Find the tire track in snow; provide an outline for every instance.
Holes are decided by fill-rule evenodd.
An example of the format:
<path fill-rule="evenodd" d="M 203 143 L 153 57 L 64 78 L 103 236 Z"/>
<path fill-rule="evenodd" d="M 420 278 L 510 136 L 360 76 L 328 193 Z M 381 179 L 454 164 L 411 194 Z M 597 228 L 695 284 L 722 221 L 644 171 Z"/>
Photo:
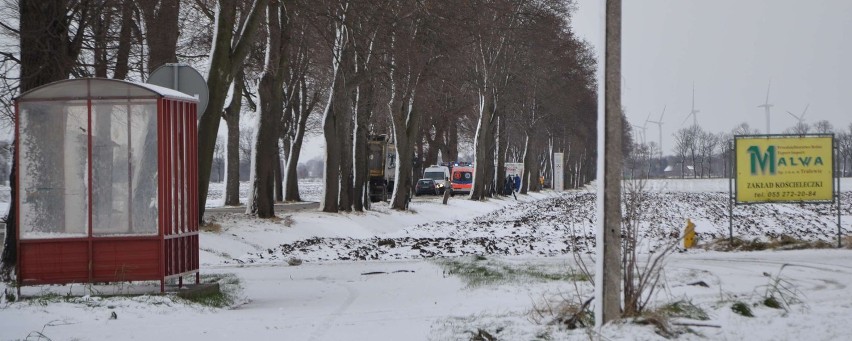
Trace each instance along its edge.
<path fill-rule="evenodd" d="M 766 286 L 771 286 L 772 279 L 780 279 L 794 284 L 803 293 L 821 293 L 843 291 L 847 290 L 847 285 L 836 278 L 841 277 L 847 277 L 852 274 L 852 267 L 838 264 L 831 264 L 803 261 L 788 262 L 762 259 L 737 259 L 715 258 L 691 258 L 683 260 L 692 264 L 680 266 L 673 264 L 668 265 L 674 268 L 695 270 L 699 269 L 707 271 L 717 279 L 719 286 L 723 283 L 722 278 L 727 277 L 717 273 L 733 271 L 751 273 L 755 277 L 764 276 L 767 280 Z M 788 267 L 794 269 L 804 269 L 817 271 L 813 275 L 801 273 L 797 274 L 786 274 L 782 271 Z M 758 267 L 760 265 L 770 265 L 779 267 L 770 271 L 764 271 Z M 763 287 L 757 286 L 754 291 Z"/>
<path fill-rule="evenodd" d="M 314 341 L 321 340 L 324 335 L 335 321 L 349 309 L 354 302 L 361 294 L 351 285 L 344 283 L 340 283 L 334 282 L 334 284 L 344 287 L 347 291 L 347 296 L 346 300 L 316 327 L 308 340 Z"/>

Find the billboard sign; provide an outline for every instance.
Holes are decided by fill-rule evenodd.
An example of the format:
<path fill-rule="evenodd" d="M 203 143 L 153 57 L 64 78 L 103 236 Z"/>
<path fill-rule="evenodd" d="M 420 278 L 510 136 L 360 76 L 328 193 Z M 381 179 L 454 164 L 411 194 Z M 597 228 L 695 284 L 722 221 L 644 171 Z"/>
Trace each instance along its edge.
<path fill-rule="evenodd" d="M 508 162 L 504 164 L 506 169 L 506 175 L 516 175 L 520 177 L 524 176 L 523 175 L 524 165 L 523 163 L 510 163 Z"/>
<path fill-rule="evenodd" d="M 735 136 L 736 203 L 793 202 L 832 202 L 834 198 L 833 149 L 833 135 L 802 136 L 798 135 L 759 135 L 755 136 Z"/>

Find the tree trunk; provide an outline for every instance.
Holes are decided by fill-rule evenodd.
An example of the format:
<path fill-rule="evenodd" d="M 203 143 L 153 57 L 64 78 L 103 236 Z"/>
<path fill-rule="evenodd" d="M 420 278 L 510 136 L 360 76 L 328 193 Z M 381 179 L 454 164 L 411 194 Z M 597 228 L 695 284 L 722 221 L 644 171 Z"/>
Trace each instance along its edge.
<path fill-rule="evenodd" d="M 508 137 L 505 119 L 498 117 L 498 123 L 497 152 L 496 179 L 498 192 L 502 192 L 502 187 L 501 185 L 506 177 L 506 168 L 505 170 L 506 155 L 508 151 Z M 511 193 L 502 193 L 505 195 L 509 195 Z"/>
<path fill-rule="evenodd" d="M 277 142 L 278 138 L 277 126 L 280 121 L 281 97 L 281 87 L 276 87 L 275 76 L 270 72 L 264 72 L 259 83 L 258 90 L 259 99 L 258 104 L 257 123 L 255 132 L 253 153 L 251 158 L 250 175 L 250 191 L 247 199 L 246 208 L 246 214 L 254 214 L 261 218 L 269 218 L 274 217 L 274 168 L 275 156 L 279 151 Z"/>
<path fill-rule="evenodd" d="M 226 166 L 226 173 L 225 198 L 224 205 L 229 206 L 236 206 L 240 205 L 239 191 L 240 173 L 240 154 L 239 150 L 240 134 L 240 120 L 242 99 L 244 83 L 244 72 L 240 70 L 234 82 L 232 92 L 231 101 L 223 114 L 227 127 Z"/>
<path fill-rule="evenodd" d="M 494 139 L 499 136 L 497 133 L 498 131 L 499 113 L 495 113 L 495 114 L 491 121 L 490 128 L 490 136 L 492 137 L 490 145 L 489 155 L 491 156 L 485 164 L 486 190 L 486 195 L 492 198 L 496 191 L 497 186 L 495 182 L 496 168 L 495 161 L 497 158 L 497 153 L 499 144 L 499 140 Z"/>
<path fill-rule="evenodd" d="M 283 202 L 283 178 L 282 169 L 281 154 L 276 152 L 274 161 L 275 163 L 274 167 L 275 189 L 275 202 Z"/>
<path fill-rule="evenodd" d="M 450 127 L 448 137 L 447 148 L 448 152 L 446 158 L 448 159 L 445 161 L 456 161 L 459 159 L 458 150 L 458 124 L 451 124 Z"/>
<path fill-rule="evenodd" d="M 219 0 L 214 40 L 210 58 L 210 67 L 207 79 L 209 94 L 208 105 L 206 109 L 200 116 L 198 124 L 198 192 L 199 205 L 198 220 L 202 223 L 207 197 L 214 149 L 226 95 L 235 74 L 239 71 L 248 52 L 259 23 L 262 11 L 266 8 L 267 0 L 254 0 L 245 16 L 246 20 L 239 37 L 235 42 L 232 31 L 235 25 L 236 11 L 236 3 L 225 0 Z"/>
<path fill-rule="evenodd" d="M 338 198 L 340 187 L 339 174 L 340 164 L 339 141 L 336 132 L 337 121 L 335 106 L 335 101 L 339 101 L 336 97 L 336 93 L 342 80 L 338 80 L 338 72 L 335 73 L 327 105 L 325 111 L 323 121 L 323 133 L 326 146 L 324 156 L 324 163 L 323 185 L 324 191 L 320 206 L 320 211 L 334 213 L 338 212 Z"/>
<path fill-rule="evenodd" d="M 353 146 L 354 162 L 353 171 L 354 169 L 354 211 L 364 211 L 364 202 L 370 200 L 367 191 L 368 172 L 367 157 L 367 141 L 369 132 L 368 127 L 372 113 L 373 85 L 370 81 L 358 86 L 357 92 L 356 111 L 356 115 Z"/>
<path fill-rule="evenodd" d="M 303 123 L 292 143 L 291 151 L 288 157 L 288 160 L 285 167 L 284 182 L 284 202 L 296 202 L 301 201 L 298 184 L 297 168 L 300 155 L 301 147 L 305 129 Z"/>
<path fill-rule="evenodd" d="M 290 33 L 284 5 L 277 0 L 270 0 L 267 9 L 267 40 L 266 63 L 258 88 L 259 99 L 256 132 L 250 170 L 251 174 L 250 179 L 251 189 L 247 202 L 246 214 L 255 214 L 261 218 L 270 218 L 275 216 L 274 212 L 276 176 L 276 169 L 280 168 L 278 143 L 279 137 L 278 129 L 283 111 L 283 93 L 284 77 L 283 70 L 288 69 L 288 59 L 286 53 L 289 47 Z"/>
<path fill-rule="evenodd" d="M 531 165 L 532 161 L 531 152 L 531 143 L 528 131 L 525 136 L 525 140 L 523 156 L 523 160 L 524 168 L 523 173 L 521 177 L 522 181 L 520 192 L 522 194 L 527 194 L 530 187 L 531 177 Z"/>
<path fill-rule="evenodd" d="M 147 63 L 148 73 L 152 73 L 155 69 L 167 63 L 177 63 L 176 50 L 179 28 L 178 22 L 180 9 L 180 0 L 137 0 L 140 6 L 145 25 L 146 32 L 145 37 L 148 48 L 148 59 Z"/>
<path fill-rule="evenodd" d="M 541 180 L 541 163 L 538 157 L 533 157 L 530 173 L 530 183 L 529 192 L 538 192 L 542 189 Z"/>
<path fill-rule="evenodd" d="M 11 184 L 10 188 L 12 201 L 5 218 L 6 223 L 4 245 L 0 260 L 2 260 L 2 266 L 0 266 L 0 279 L 4 281 L 10 281 L 14 266 L 17 264 L 17 234 L 15 209 L 13 209 L 18 190 L 16 180 L 17 162 L 12 162 L 9 183 Z M 17 147 L 13 154 L 13 158 L 17 160 Z"/>
<path fill-rule="evenodd" d="M 324 212 L 331 212 L 335 213 L 339 211 L 339 199 L 341 190 L 340 186 L 341 150 L 342 144 L 340 140 L 347 137 L 339 135 L 343 117 L 347 112 L 347 108 L 349 97 L 345 94 L 346 82 L 344 66 L 350 63 L 344 59 L 353 56 L 346 51 L 349 47 L 348 29 L 341 23 L 336 28 L 336 34 L 333 63 L 333 77 L 323 121 L 323 133 L 326 144 L 324 159 L 325 163 L 323 180 L 324 184 L 324 193 L 320 205 L 320 210 Z"/>
<path fill-rule="evenodd" d="M 20 75 L 20 92 L 22 93 L 42 85 L 67 78 L 74 66 L 77 58 L 87 22 L 75 32 L 70 32 L 69 24 L 71 20 L 66 17 L 69 10 L 67 1 L 59 0 L 19 0 L 20 20 Z"/>
<path fill-rule="evenodd" d="M 119 32 L 119 36 L 118 45 L 116 53 L 116 60 L 113 78 L 116 79 L 126 79 L 129 72 L 129 57 L 132 46 L 132 28 L 134 24 L 133 17 L 133 5 L 131 1 L 121 1 L 121 24 Z"/>
<path fill-rule="evenodd" d="M 395 186 L 391 201 L 391 208 L 398 210 L 407 210 L 411 194 L 411 190 L 413 161 L 413 147 L 412 138 L 419 129 L 419 116 L 414 108 L 414 91 L 412 90 L 405 96 L 399 96 L 399 94 L 392 93 L 388 106 L 391 113 L 393 125 L 395 142 L 397 164 L 395 178 Z"/>
<path fill-rule="evenodd" d="M 108 39 L 109 29 L 112 23 L 112 14 L 109 7 L 113 6 L 108 1 L 104 1 L 102 5 L 94 8 L 90 18 L 92 34 L 92 53 L 94 76 L 100 78 L 107 78 L 107 74 L 109 67 L 107 52 L 109 42 Z"/>
<path fill-rule="evenodd" d="M 427 159 L 424 154 L 424 140 L 422 136 L 422 132 L 418 131 L 414 138 L 415 144 L 416 156 L 413 163 L 413 169 L 412 173 L 413 175 L 411 185 L 413 187 L 421 176 L 426 165 Z"/>
<path fill-rule="evenodd" d="M 301 201 L 298 184 L 297 169 L 308 117 L 312 111 L 318 99 L 318 92 L 314 93 L 310 100 L 307 99 L 307 88 L 305 79 L 303 74 L 300 78 L 299 84 L 300 90 L 299 89 L 298 114 L 299 114 L 295 123 L 295 134 L 291 144 L 291 147 L 286 166 L 284 196 L 284 201 Z"/>
<path fill-rule="evenodd" d="M 69 2 L 60 0 L 18 0 L 19 14 L 20 64 L 20 92 L 23 93 L 42 85 L 67 78 L 74 66 L 80 51 L 84 33 L 88 25 L 87 20 L 81 19 L 74 32 L 70 32 Z M 6 215 L 6 234 L 4 250 L 2 256 L 2 279 L 9 279 L 12 269 L 17 263 L 17 235 L 15 229 L 18 217 L 14 214 L 13 205 L 9 205 L 9 210 Z M 15 176 L 17 169 L 17 156 L 12 161 L 12 169 L 10 180 L 11 193 L 10 202 L 15 203 L 18 199 L 17 183 Z M 45 129 L 65 129 L 65 122 L 45 120 Z M 65 207 L 63 203 L 54 209 L 48 208 L 48 212 L 55 212 L 54 217 L 64 216 Z M 53 183 L 36 180 L 45 187 L 64 188 L 65 183 Z M 87 18 L 87 6 L 80 9 L 80 18 Z M 57 146 L 50 151 L 55 154 L 64 152 Z M 47 166 L 65 169 L 63 164 L 55 164 Z M 56 162 L 63 162 L 61 157 L 56 156 Z M 41 146 L 45 149 L 51 149 L 51 146 Z M 18 135 L 13 143 L 17 143 Z"/>
<path fill-rule="evenodd" d="M 408 202 L 411 198 L 411 190 L 413 153 L 410 151 L 414 150 L 406 133 L 401 134 L 395 133 L 396 161 L 397 159 L 395 179 L 395 185 L 391 200 L 391 208 L 398 210 L 407 210 L 408 206 Z M 397 130 L 395 126 L 394 130 Z"/>
<path fill-rule="evenodd" d="M 446 128 L 445 127 L 446 122 L 435 122 L 435 135 L 433 139 L 427 132 L 426 138 L 428 145 L 424 161 L 423 168 L 433 165 L 438 165 L 438 153 L 442 150 L 444 137 Z M 441 155 L 445 157 L 445 155 Z"/>
<path fill-rule="evenodd" d="M 340 190 L 338 208 L 339 210 L 348 212 L 352 211 L 354 194 L 353 167 L 353 116 L 355 115 L 354 108 L 352 104 L 353 95 L 349 89 L 351 85 L 352 67 L 352 57 L 346 55 L 351 54 L 351 49 L 347 49 L 342 60 L 343 73 L 346 85 L 344 89 L 343 95 L 346 101 L 345 109 L 341 111 L 337 121 L 337 134 L 339 138 L 340 145 L 338 149 L 340 153 Z"/>
<path fill-rule="evenodd" d="M 491 88 L 484 88 L 484 93 L 480 95 L 480 102 L 481 104 L 475 139 L 475 162 L 473 182 L 470 197 L 471 200 L 481 200 L 485 199 L 485 187 L 487 179 L 486 174 L 486 163 L 493 162 L 492 154 L 489 154 L 493 142 L 491 134 L 491 124 L 495 109 L 495 99 Z"/>

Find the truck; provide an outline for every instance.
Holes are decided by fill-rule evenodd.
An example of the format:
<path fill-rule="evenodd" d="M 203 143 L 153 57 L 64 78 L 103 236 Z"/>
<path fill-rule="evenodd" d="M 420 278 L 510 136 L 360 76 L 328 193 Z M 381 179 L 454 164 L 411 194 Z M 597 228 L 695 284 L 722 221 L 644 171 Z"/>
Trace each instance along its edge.
<path fill-rule="evenodd" d="M 367 142 L 368 156 L 367 164 L 368 168 L 368 186 L 371 202 L 387 201 L 394 187 L 396 168 L 396 150 L 392 140 L 386 135 L 370 135 Z"/>

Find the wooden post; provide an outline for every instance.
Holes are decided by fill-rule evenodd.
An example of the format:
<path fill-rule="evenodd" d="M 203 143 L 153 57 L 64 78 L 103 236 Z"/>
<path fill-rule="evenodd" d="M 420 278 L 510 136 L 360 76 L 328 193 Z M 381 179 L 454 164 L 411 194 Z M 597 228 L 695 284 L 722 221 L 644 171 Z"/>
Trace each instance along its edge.
<path fill-rule="evenodd" d="M 598 186 L 598 220 L 596 277 L 595 326 L 600 327 L 607 323 L 620 317 L 621 305 L 621 282 L 622 278 L 621 259 L 621 214 L 620 201 L 622 162 L 622 120 L 620 84 L 621 78 L 620 58 L 621 54 L 621 0 L 603 0 L 605 7 L 603 22 L 605 35 L 604 62 L 599 75 L 598 126 L 598 140 L 599 148 L 597 176 Z"/>

